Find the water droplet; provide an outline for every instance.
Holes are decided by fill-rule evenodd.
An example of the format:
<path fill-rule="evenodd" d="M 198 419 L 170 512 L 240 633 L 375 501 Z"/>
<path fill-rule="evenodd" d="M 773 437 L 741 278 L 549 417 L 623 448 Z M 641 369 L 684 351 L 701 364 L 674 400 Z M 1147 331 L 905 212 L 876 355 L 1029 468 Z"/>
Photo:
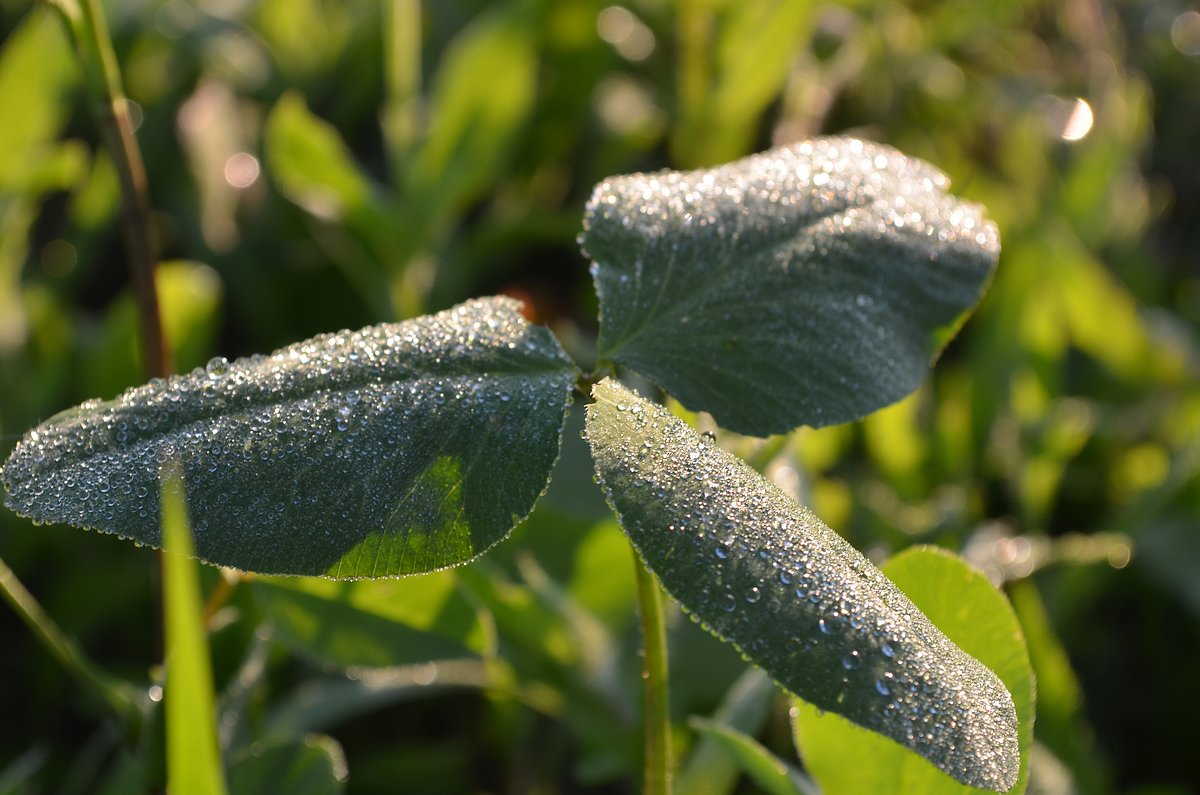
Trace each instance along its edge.
<path fill-rule="evenodd" d="M 736 598 L 730 593 L 725 593 L 722 598 L 721 603 L 721 609 L 726 612 L 733 612 L 736 608 Z"/>
<path fill-rule="evenodd" d="M 228 373 L 229 369 L 229 362 L 225 357 L 219 356 L 215 356 L 210 359 L 205 366 L 205 371 L 208 377 L 213 380 L 220 379 Z"/>
<path fill-rule="evenodd" d="M 852 650 L 842 659 L 841 664 L 844 669 L 851 670 L 858 667 L 860 662 L 859 653 L 857 650 Z"/>
<path fill-rule="evenodd" d="M 882 678 L 876 680 L 875 684 L 875 688 L 878 693 L 883 696 L 889 696 L 891 692 L 889 685 L 890 680 L 891 680 L 893 676 L 890 672 L 885 674 Z"/>
<path fill-rule="evenodd" d="M 894 650 L 892 646 L 886 641 L 884 641 L 880 648 L 881 653 L 888 658 L 894 658 Z"/>
<path fill-rule="evenodd" d="M 702 437 L 707 444 L 711 445 L 715 445 L 716 439 L 716 434 L 710 431 L 706 431 L 702 433 Z"/>
<path fill-rule="evenodd" d="M 746 601 L 751 604 L 756 603 L 760 600 L 762 595 L 759 586 L 755 586 L 750 589 L 745 598 Z"/>
<path fill-rule="evenodd" d="M 718 558 L 723 560 L 729 558 L 730 549 L 727 543 L 722 542 L 717 545 L 714 550 L 714 553 Z"/>
<path fill-rule="evenodd" d="M 818 624 L 819 631 L 823 634 L 828 635 L 832 633 L 832 627 L 827 623 L 825 619 L 819 619 Z"/>

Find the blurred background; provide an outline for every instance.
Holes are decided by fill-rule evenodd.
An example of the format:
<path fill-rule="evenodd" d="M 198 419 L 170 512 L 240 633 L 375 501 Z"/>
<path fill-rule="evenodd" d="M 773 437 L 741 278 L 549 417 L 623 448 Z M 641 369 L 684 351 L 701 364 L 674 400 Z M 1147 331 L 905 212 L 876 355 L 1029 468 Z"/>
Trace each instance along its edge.
<path fill-rule="evenodd" d="M 575 237 L 593 184 L 615 172 L 705 166 L 817 134 L 851 134 L 893 145 L 948 172 L 956 193 L 982 203 L 999 226 L 1004 250 L 991 291 L 918 394 L 857 424 L 796 432 L 764 463 L 768 474 L 876 560 L 917 542 L 956 548 L 1007 590 L 1027 637 L 1039 688 L 1032 792 L 1179 794 L 1200 792 L 1194 749 L 1200 698 L 1200 8 L 1183 0 L 1018 0 L 813 3 L 772 0 L 526 0 L 344 3 L 313 0 L 110 0 L 105 7 L 148 172 L 165 329 L 177 370 L 282 346 L 317 333 L 409 317 L 497 291 L 520 297 L 583 363 L 594 357 L 596 301 Z M 575 411 L 555 484 L 532 518 L 482 563 L 429 580 L 335 588 L 295 582 L 238 587 L 210 622 L 218 688 L 242 728 L 223 736 L 228 748 L 251 747 L 268 730 L 299 737 L 318 731 L 346 792 L 635 792 L 637 777 L 638 644 L 628 550 L 594 489 Z M 143 379 L 115 174 L 62 23 L 46 7 L 0 0 L 0 455 L 42 419 L 90 397 L 112 397 Z M 154 789 L 156 747 L 149 739 L 132 748 L 9 609 L 0 622 L 0 792 L 122 792 L 130 780 Z M 31 523 L 0 511 L 0 554 L 55 619 L 103 669 L 147 689 L 162 655 L 152 553 L 103 535 Z M 674 704 L 683 748 L 692 743 L 684 718 L 712 712 L 745 667 L 736 654 L 677 617 L 672 632 Z M 437 643 L 394 648 L 380 639 L 395 625 L 452 635 L 470 655 L 451 664 Z M 792 759 L 785 704 L 769 696 L 751 734 Z M 402 604 L 455 598 L 469 628 L 424 627 Z M 362 632 L 334 649 L 305 621 L 331 615 Z M 721 444 L 752 457 L 762 443 L 722 434 Z M 725 791 L 754 792 L 735 777 Z"/>

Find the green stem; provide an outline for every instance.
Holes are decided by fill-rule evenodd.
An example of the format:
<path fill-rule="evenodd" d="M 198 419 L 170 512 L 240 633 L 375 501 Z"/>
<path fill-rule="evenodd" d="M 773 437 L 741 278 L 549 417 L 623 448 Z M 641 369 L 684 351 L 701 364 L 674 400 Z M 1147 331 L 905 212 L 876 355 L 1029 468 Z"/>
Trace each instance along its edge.
<path fill-rule="evenodd" d="M 129 114 L 129 102 L 124 94 L 119 69 L 99 0 L 51 0 L 48 4 L 59 12 L 73 41 L 105 145 L 111 156 L 121 184 L 123 230 L 128 249 L 131 277 L 139 313 L 139 338 L 145 372 L 152 377 L 165 377 L 172 370 L 163 332 L 154 277 L 156 258 L 152 241 L 146 173 Z"/>
<path fill-rule="evenodd" d="M 45 647 L 79 683 L 84 689 L 90 692 L 109 710 L 122 726 L 135 728 L 140 719 L 140 712 L 131 697 L 90 661 L 76 643 L 60 629 L 2 559 L 0 559 L 0 593 Z"/>
<path fill-rule="evenodd" d="M 644 795 L 670 795 L 672 788 L 672 772 L 673 768 L 669 706 L 667 645 L 660 586 L 635 550 L 634 557 L 644 649 L 644 728 L 645 736 Z"/>

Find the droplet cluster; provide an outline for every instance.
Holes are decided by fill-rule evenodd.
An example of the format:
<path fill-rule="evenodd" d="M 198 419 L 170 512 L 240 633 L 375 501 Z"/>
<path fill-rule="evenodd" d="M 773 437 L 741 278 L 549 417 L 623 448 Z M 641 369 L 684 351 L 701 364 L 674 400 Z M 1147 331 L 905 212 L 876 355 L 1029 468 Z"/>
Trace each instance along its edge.
<path fill-rule="evenodd" d="M 531 509 L 555 461 L 575 368 L 549 332 L 526 323 L 512 298 L 473 300 L 441 313 L 404 322 L 322 335 L 266 355 L 231 361 L 218 357 L 188 374 L 153 381 L 107 402 L 91 401 L 56 416 L 27 434 L 1 470 L 8 507 L 39 522 L 59 522 L 111 532 L 147 544 L 159 544 L 159 476 L 164 465 L 177 463 L 183 470 L 198 557 L 224 565 L 263 572 L 360 577 L 394 575 L 446 567 L 473 558 L 499 540 Z"/>
<path fill-rule="evenodd" d="M 947 194 L 948 178 L 928 165 L 888 147 L 849 138 L 822 138 L 767 151 L 714 169 L 615 176 L 597 186 L 587 208 L 581 244 L 594 261 L 592 271 L 601 303 L 601 353 L 647 375 L 689 407 L 710 411 L 725 428 L 761 435 L 786 431 L 801 424 L 820 426 L 856 418 L 913 391 L 965 312 L 975 305 L 998 259 L 998 231 L 978 207 Z"/>
<path fill-rule="evenodd" d="M 697 621 L 733 644 L 788 689 L 821 709 L 833 711 L 913 749 L 965 784 L 1000 790 L 1011 788 L 1018 774 L 1017 721 L 1011 695 L 991 671 L 956 647 L 890 580 L 838 535 L 739 460 L 707 442 L 678 419 L 608 379 L 596 386 L 586 425 L 599 477 L 625 531 L 660 581 Z"/>

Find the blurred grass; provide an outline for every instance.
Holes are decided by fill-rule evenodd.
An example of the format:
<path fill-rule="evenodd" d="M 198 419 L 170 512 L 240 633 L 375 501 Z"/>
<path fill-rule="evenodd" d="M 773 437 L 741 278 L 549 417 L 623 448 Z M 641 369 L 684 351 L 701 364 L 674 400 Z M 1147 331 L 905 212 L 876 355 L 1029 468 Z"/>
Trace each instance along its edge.
<path fill-rule="evenodd" d="M 136 102 L 163 269 L 159 289 L 177 366 L 271 349 L 316 333 L 440 309 L 465 297 L 502 291 L 518 296 L 583 359 L 595 334 L 595 297 L 574 240 L 591 186 L 613 172 L 707 164 L 818 133 L 849 132 L 886 142 L 946 169 L 959 193 L 985 204 L 1001 230 L 1004 251 L 994 287 L 919 394 L 859 425 L 795 433 L 767 471 L 861 547 L 880 556 L 918 542 L 957 547 L 1011 592 L 1038 672 L 1041 706 L 1032 781 L 1045 792 L 1191 792 L 1200 789 L 1188 742 L 1200 701 L 1190 663 L 1200 652 L 1199 576 L 1200 278 L 1200 128 L 1200 15 L 1179 0 L 795 4 L 770 0 L 642 0 L 621 6 L 587 0 L 422 3 L 412 31 L 413 3 L 111 1 L 106 6 L 129 96 Z M 378 689 L 378 708 L 330 728 L 349 760 L 348 791 L 629 792 L 638 754 L 627 736 L 636 718 L 636 638 L 629 622 L 630 582 L 604 579 L 618 539 L 590 501 L 586 451 L 569 445 L 547 505 L 458 588 L 495 635 L 489 688 Z M 45 8 L 3 0 L 0 13 L 0 454 L 39 420 L 89 397 L 108 397 L 141 380 L 112 166 L 102 151 L 66 36 Z M 148 687 L 158 634 L 148 554 L 110 539 L 61 527 L 36 528 L 0 513 L 0 553 L 63 627 L 108 671 Z M 14 792 L 85 792 L 96 775 L 118 783 L 155 745 L 113 751 L 101 716 L 10 612 L 0 612 L 0 685 L 9 720 L 0 728 L 0 782 Z M 683 621 L 672 632 L 675 712 L 686 747 L 686 715 L 710 713 L 742 667 L 736 656 Z M 252 727 L 323 673 L 273 641 L 237 718 Z M 252 664 L 260 605 L 240 588 L 211 631 L 217 687 L 225 688 Z M 768 718 L 758 736 L 774 751 L 786 747 L 786 728 Z M 581 625 L 612 638 L 609 655 L 578 639 Z"/>

